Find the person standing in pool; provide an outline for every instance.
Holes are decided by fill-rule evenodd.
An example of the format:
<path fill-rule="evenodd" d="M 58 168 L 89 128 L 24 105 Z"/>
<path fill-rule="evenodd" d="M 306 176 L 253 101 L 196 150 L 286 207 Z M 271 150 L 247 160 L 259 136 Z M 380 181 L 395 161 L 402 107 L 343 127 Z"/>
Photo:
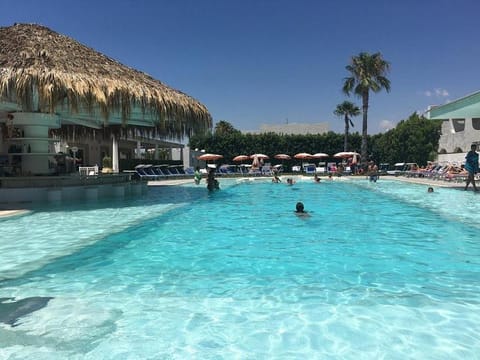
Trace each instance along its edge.
<path fill-rule="evenodd" d="M 202 177 L 202 174 L 201 174 L 199 166 L 197 166 L 194 173 L 194 181 L 196 185 L 199 185 L 201 181 Z"/>
<path fill-rule="evenodd" d="M 219 183 L 215 178 L 215 169 L 211 168 L 208 174 L 207 181 L 207 189 L 210 191 L 221 189 L 219 187 Z"/>
<path fill-rule="evenodd" d="M 466 183 L 464 190 L 466 191 L 470 183 L 472 183 L 473 188 L 475 192 L 478 191 L 478 190 L 475 183 L 475 174 L 478 172 L 479 168 L 479 156 L 477 152 L 476 151 L 477 147 L 476 143 L 471 145 L 471 150 L 466 154 L 465 169 L 468 173 L 468 175 Z"/>

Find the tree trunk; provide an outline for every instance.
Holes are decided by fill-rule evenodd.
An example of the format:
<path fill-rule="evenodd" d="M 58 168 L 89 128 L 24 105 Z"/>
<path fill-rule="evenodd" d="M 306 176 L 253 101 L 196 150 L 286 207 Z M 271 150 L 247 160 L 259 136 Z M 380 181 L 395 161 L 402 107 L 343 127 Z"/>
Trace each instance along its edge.
<path fill-rule="evenodd" d="M 361 162 L 365 165 L 368 161 L 368 146 L 367 142 L 368 126 L 368 112 L 369 94 L 368 90 L 363 93 L 362 97 L 363 117 L 362 131 L 361 154 Z"/>
<path fill-rule="evenodd" d="M 344 152 L 346 152 L 348 147 L 348 140 L 349 124 L 349 120 L 347 115 L 345 115 L 345 127 L 344 144 Z"/>

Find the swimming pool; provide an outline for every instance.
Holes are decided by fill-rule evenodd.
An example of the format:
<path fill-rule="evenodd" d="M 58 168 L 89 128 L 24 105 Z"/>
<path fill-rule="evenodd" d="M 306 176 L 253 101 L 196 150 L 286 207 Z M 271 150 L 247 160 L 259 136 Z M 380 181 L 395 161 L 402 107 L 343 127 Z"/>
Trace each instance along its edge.
<path fill-rule="evenodd" d="M 187 186 L 151 188 L 148 196 L 141 199 L 95 205 L 86 203 L 34 211 L 28 215 L 0 221 L 3 233 L 0 242 L 0 298 L 52 297 L 46 306 L 18 319 L 13 326 L 0 323 L 0 357 L 48 359 L 191 358 L 356 358 L 410 358 L 461 359 L 478 357 L 480 342 L 480 207 L 476 194 L 449 189 L 439 189 L 427 195 L 426 187 L 383 180 L 375 184 L 363 180 L 323 182 L 300 181 L 292 187 L 263 181 L 236 182 L 221 179 L 222 191 L 208 194 L 204 187 Z M 312 217 L 300 218 L 293 214 L 296 201 L 302 201 Z"/>

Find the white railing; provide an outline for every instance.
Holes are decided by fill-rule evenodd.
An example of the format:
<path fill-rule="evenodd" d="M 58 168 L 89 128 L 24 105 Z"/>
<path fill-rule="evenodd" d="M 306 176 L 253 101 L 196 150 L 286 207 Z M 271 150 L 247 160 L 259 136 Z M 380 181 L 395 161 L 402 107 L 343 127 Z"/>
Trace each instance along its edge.
<path fill-rule="evenodd" d="M 98 166 L 88 166 L 86 167 L 79 167 L 79 172 L 80 176 L 91 176 L 98 175 L 99 169 L 98 171 Z"/>

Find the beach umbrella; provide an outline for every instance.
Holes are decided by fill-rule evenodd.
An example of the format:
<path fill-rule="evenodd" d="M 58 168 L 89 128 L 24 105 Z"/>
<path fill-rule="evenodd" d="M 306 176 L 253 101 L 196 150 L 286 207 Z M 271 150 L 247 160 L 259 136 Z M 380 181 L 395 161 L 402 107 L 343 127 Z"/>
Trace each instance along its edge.
<path fill-rule="evenodd" d="M 294 158 L 297 159 L 301 159 L 302 161 L 302 170 L 304 165 L 303 161 L 306 160 L 313 158 L 311 157 L 313 156 L 309 153 L 302 152 L 304 153 L 298 153 L 294 155 Z"/>
<path fill-rule="evenodd" d="M 324 158 L 329 157 L 329 154 L 323 153 L 316 153 L 311 156 L 314 158 Z"/>
<path fill-rule="evenodd" d="M 302 152 L 303 153 L 298 153 L 294 155 L 294 156 L 295 159 L 299 159 L 304 160 L 313 158 L 312 157 L 312 155 L 308 153 Z"/>
<path fill-rule="evenodd" d="M 241 162 L 249 159 L 249 156 L 245 155 L 239 155 L 235 157 L 232 160 L 235 162 Z"/>
<path fill-rule="evenodd" d="M 290 160 L 291 158 L 291 156 L 286 154 L 278 154 L 273 157 L 276 159 L 278 159 L 282 160 L 282 166 L 284 161 L 285 160 Z"/>
<path fill-rule="evenodd" d="M 358 156 L 361 155 L 355 152 L 340 152 L 333 155 L 333 156 L 337 158 L 349 158 L 354 156 Z"/>
<path fill-rule="evenodd" d="M 252 159 L 254 159 L 256 157 L 259 159 L 264 159 L 262 160 L 269 159 L 269 156 L 265 155 L 266 154 L 256 153 L 258 154 L 254 154 L 249 157 Z"/>
<path fill-rule="evenodd" d="M 207 153 L 205 154 L 203 154 L 197 157 L 198 160 L 209 161 L 215 161 L 219 159 L 223 158 L 223 155 Z"/>
<path fill-rule="evenodd" d="M 292 157 L 286 154 L 278 154 L 274 156 L 275 159 L 286 160 L 290 160 L 291 158 Z"/>

